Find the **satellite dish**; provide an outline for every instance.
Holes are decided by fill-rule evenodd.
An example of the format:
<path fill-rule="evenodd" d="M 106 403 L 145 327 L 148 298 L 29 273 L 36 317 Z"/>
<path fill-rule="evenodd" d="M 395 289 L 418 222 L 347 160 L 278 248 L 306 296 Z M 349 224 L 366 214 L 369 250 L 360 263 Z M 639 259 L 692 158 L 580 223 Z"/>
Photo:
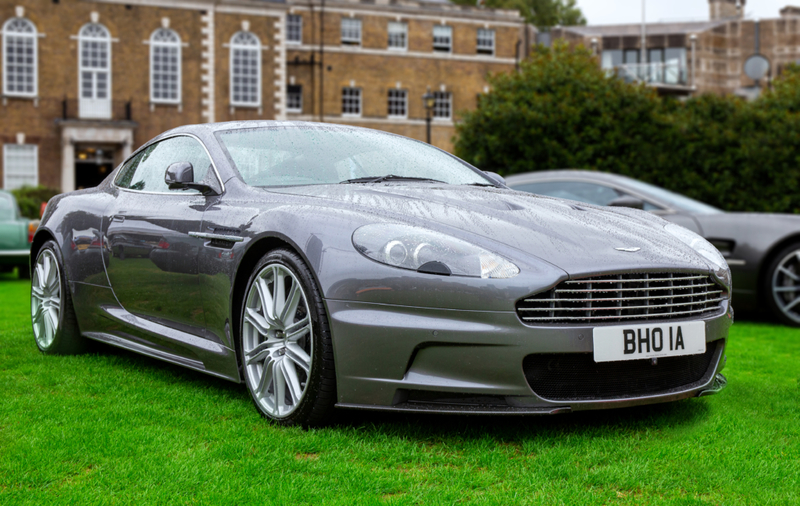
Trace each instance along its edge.
<path fill-rule="evenodd" d="M 770 67 L 770 62 L 765 56 L 758 54 L 749 57 L 744 64 L 744 71 L 747 76 L 755 81 L 758 81 L 763 78 L 769 73 Z"/>

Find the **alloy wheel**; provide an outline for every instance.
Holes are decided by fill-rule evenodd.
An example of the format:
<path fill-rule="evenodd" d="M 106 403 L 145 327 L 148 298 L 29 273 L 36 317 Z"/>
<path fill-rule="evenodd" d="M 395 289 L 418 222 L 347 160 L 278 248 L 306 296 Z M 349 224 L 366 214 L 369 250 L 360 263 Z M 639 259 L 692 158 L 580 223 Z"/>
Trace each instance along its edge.
<path fill-rule="evenodd" d="M 293 272 L 283 265 L 275 263 L 265 266 L 253 280 L 246 298 L 243 327 L 243 340 L 244 364 L 247 370 L 247 380 L 256 400 L 266 413 L 275 418 L 283 418 L 296 411 L 308 388 L 313 356 L 313 332 L 306 295 L 298 279 Z"/>
<path fill-rule="evenodd" d="M 52 345 L 57 332 L 60 319 L 62 290 L 60 273 L 58 263 L 52 250 L 44 248 L 37 259 L 33 273 L 31 293 L 31 309 L 33 328 L 36 341 L 41 349 L 47 349 Z"/>
<path fill-rule="evenodd" d="M 778 264 L 773 273 L 772 280 L 772 292 L 773 298 L 777 306 L 785 316 L 796 323 L 800 323 L 800 250 L 796 250 L 785 256 Z"/>

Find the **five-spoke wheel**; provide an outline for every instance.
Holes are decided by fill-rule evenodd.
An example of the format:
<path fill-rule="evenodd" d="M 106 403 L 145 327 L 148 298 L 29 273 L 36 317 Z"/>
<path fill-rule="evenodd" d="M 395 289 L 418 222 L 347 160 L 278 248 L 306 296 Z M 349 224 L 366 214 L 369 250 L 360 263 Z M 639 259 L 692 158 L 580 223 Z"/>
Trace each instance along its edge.
<path fill-rule="evenodd" d="M 331 388 L 321 388 L 332 385 L 333 362 L 317 356 L 330 347 L 330 338 L 321 301 L 309 271 L 297 256 L 287 250 L 278 250 L 269 254 L 259 263 L 249 281 L 243 304 L 241 332 L 241 353 L 246 382 L 257 407 L 267 417 L 288 424 L 320 421 L 321 416 L 332 404 Z"/>

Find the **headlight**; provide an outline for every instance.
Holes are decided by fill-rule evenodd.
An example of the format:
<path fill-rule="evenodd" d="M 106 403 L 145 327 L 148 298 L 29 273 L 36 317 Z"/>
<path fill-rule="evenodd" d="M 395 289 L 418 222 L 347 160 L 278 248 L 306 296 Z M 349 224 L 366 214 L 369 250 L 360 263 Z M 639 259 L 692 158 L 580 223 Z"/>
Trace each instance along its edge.
<path fill-rule="evenodd" d="M 665 230 L 678 239 L 693 249 L 707 261 L 714 270 L 718 278 L 729 287 L 731 286 L 731 279 L 730 270 L 726 260 L 715 247 L 701 236 L 683 227 L 672 223 L 665 226 Z"/>
<path fill-rule="evenodd" d="M 366 257 L 381 263 L 395 267 L 434 274 L 466 276 L 499 279 L 509 279 L 519 274 L 519 267 L 495 254 L 464 241 L 446 235 L 422 228 L 398 224 L 373 224 L 364 226 L 356 230 L 352 238 L 355 248 Z"/>

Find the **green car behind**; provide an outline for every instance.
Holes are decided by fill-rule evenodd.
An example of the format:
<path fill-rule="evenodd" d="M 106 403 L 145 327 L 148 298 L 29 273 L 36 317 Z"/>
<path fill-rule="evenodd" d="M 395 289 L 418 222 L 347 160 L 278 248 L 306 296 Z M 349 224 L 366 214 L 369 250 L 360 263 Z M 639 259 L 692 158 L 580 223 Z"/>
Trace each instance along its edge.
<path fill-rule="evenodd" d="M 6 191 L 0 190 L 0 273 L 13 271 L 14 267 L 19 267 L 18 273 L 21 278 L 30 278 L 29 258 L 30 254 L 30 240 L 36 229 L 36 223 L 26 218 L 22 217 L 16 200 L 12 194 Z"/>

